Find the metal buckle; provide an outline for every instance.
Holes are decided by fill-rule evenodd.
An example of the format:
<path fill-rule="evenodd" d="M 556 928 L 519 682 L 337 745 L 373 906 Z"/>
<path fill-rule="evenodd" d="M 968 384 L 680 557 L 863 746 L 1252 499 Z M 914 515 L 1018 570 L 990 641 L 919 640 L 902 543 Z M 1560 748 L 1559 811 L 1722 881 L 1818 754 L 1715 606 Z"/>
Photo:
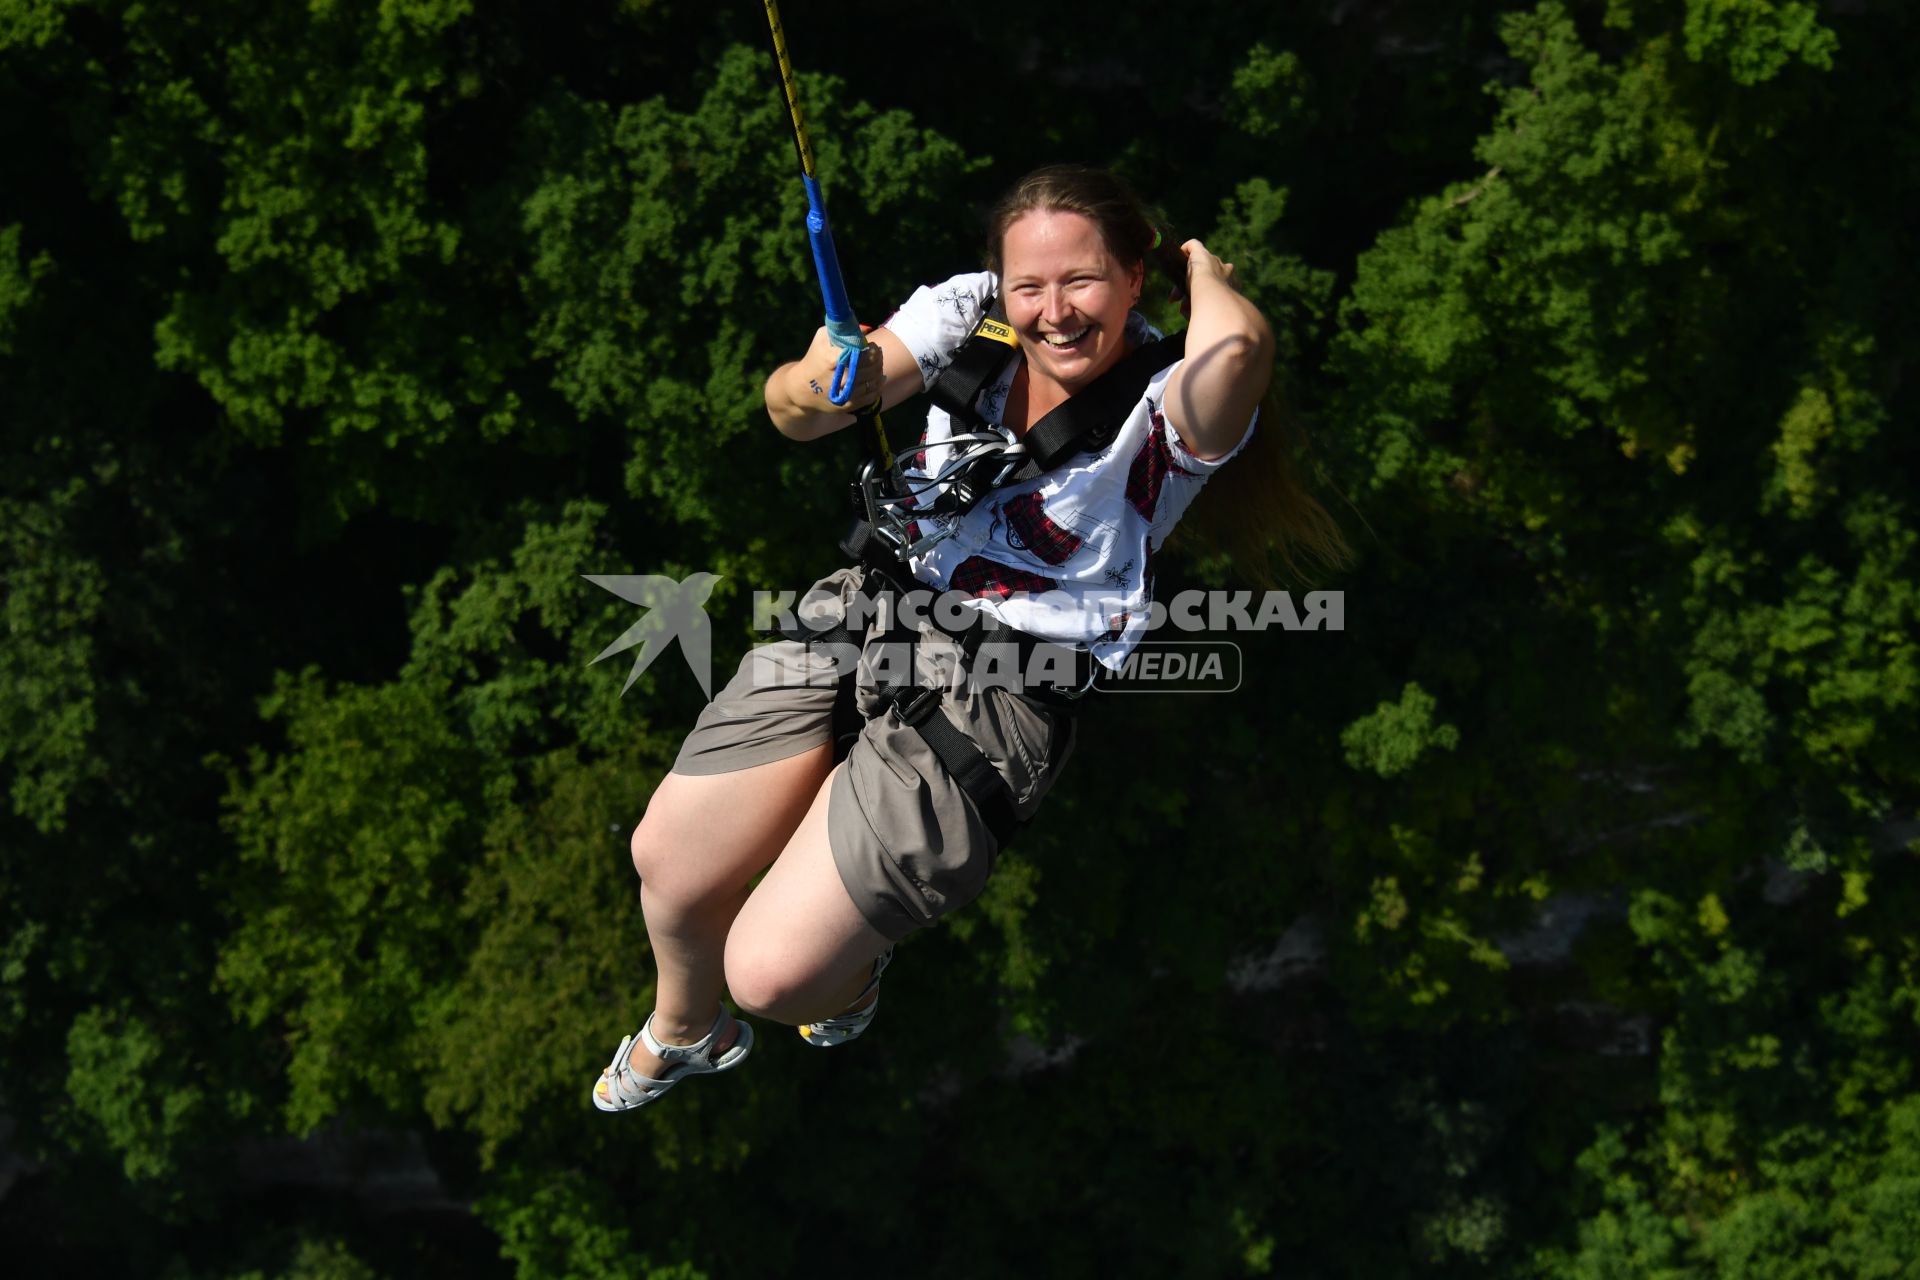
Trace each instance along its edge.
<path fill-rule="evenodd" d="M 1059 690 L 1060 696 L 1069 700 L 1076 700 L 1085 696 L 1092 690 L 1100 670 L 1100 664 L 1089 649 L 1079 651 L 1086 654 L 1088 666 L 1088 673 L 1084 681 L 1072 690 Z"/>
<path fill-rule="evenodd" d="M 1068 701 L 1076 700 L 1085 696 L 1092 690 L 1099 671 L 1099 665 L 1089 649 L 1073 648 L 1076 664 L 1083 659 L 1087 662 L 1087 675 L 1076 685 L 1047 684 L 1040 687 L 1046 697 Z M 1070 646 L 1056 642 L 1045 642 L 1055 648 L 1070 648 Z"/>
<path fill-rule="evenodd" d="M 916 726 L 932 714 L 941 697 L 941 690 L 928 686 L 916 686 L 907 693 L 894 696 L 894 706 L 904 726 Z"/>

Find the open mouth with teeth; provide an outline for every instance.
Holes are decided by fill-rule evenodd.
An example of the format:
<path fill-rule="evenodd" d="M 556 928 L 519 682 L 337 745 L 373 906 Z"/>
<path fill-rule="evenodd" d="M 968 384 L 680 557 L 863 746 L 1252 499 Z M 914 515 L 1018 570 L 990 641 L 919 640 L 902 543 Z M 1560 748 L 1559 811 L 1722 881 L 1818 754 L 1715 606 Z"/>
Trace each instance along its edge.
<path fill-rule="evenodd" d="M 1070 333 L 1044 333 L 1040 335 L 1045 345 L 1056 350 L 1074 349 L 1081 345 L 1092 332 L 1093 326 L 1089 325 Z"/>

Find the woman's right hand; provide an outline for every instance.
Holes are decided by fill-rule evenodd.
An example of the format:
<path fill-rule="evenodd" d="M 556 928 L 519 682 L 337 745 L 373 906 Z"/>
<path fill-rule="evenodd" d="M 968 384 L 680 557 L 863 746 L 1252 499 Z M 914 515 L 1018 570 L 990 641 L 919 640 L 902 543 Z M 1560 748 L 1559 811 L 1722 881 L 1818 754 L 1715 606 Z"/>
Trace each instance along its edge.
<path fill-rule="evenodd" d="M 894 335 L 883 327 L 868 331 L 868 344 L 861 352 L 852 391 L 845 405 L 835 405 L 829 394 L 842 352 L 824 326 L 819 328 L 801 359 L 777 369 L 766 384 L 766 401 L 769 415 L 781 433 L 797 440 L 812 440 L 853 423 L 853 412 L 883 400 L 887 408 L 924 389 L 918 363 Z"/>
<path fill-rule="evenodd" d="M 843 404 L 834 404 L 828 392 L 837 373 L 843 350 L 833 340 L 827 327 L 823 325 L 817 331 L 806 353 L 795 367 L 795 399 L 808 398 L 815 413 L 845 413 L 874 403 L 880 396 L 884 378 L 884 358 L 881 347 L 871 341 L 860 353 L 852 393 Z"/>

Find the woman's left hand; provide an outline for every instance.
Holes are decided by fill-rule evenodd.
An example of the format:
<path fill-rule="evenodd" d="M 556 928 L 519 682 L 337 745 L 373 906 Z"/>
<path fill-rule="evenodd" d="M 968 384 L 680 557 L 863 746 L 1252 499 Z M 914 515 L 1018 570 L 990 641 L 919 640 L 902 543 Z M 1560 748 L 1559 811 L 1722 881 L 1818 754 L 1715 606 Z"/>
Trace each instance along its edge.
<path fill-rule="evenodd" d="M 1180 245 L 1189 269 L 1181 309 L 1188 318 L 1185 358 L 1170 377 L 1167 396 L 1168 418 L 1190 451 L 1203 460 L 1225 456 L 1243 436 L 1270 381 L 1275 345 L 1271 327 L 1255 306 L 1237 288 L 1234 269 L 1195 239 Z"/>
<path fill-rule="evenodd" d="M 1224 262 L 1211 252 L 1198 238 L 1186 240 L 1180 247 L 1187 259 L 1188 275 L 1185 287 L 1179 291 L 1180 309 L 1183 315 L 1191 316 L 1190 309 L 1196 278 L 1205 277 L 1235 287 L 1233 264 Z"/>

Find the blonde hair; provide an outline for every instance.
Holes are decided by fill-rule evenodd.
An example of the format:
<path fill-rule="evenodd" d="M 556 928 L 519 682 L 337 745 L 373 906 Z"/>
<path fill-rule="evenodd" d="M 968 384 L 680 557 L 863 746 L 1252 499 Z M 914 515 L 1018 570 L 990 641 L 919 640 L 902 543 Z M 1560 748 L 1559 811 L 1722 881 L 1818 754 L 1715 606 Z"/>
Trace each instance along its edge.
<path fill-rule="evenodd" d="M 1214 474 L 1180 526 L 1181 542 L 1226 555 L 1266 586 L 1274 585 L 1271 557 L 1276 554 L 1292 580 L 1312 583 L 1313 569 L 1338 570 L 1351 566 L 1354 554 L 1336 522 L 1306 487 L 1295 458 L 1306 454 L 1305 428 L 1272 388 L 1263 399 L 1254 436 L 1232 462 Z M 1177 297 L 1184 289 L 1188 269 L 1180 238 L 1117 175 L 1089 166 L 1064 164 L 1044 167 L 1025 176 L 994 206 L 989 221 L 987 268 L 1000 274 L 1005 233 L 1018 218 L 1033 211 L 1072 212 L 1087 217 L 1099 230 L 1108 251 L 1125 266 L 1144 263 L 1156 268 L 1172 282 Z"/>

